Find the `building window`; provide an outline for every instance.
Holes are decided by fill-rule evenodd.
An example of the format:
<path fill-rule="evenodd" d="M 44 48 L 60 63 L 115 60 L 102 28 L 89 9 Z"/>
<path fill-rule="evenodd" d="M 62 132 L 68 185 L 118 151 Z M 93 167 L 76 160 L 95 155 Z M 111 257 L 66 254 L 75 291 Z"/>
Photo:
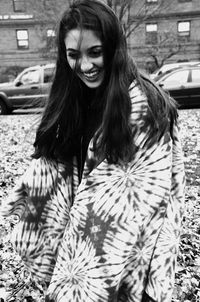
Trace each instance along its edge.
<path fill-rule="evenodd" d="M 192 2 L 192 0 L 178 0 L 178 2 Z"/>
<path fill-rule="evenodd" d="M 47 29 L 47 37 L 50 38 L 55 37 L 55 30 L 51 29 Z"/>
<path fill-rule="evenodd" d="M 158 3 L 158 0 L 146 0 L 147 5 L 148 4 L 151 4 Z"/>
<path fill-rule="evenodd" d="M 190 21 L 181 21 L 179 22 L 178 23 L 178 39 L 181 41 L 189 41 L 190 37 L 190 28 L 191 26 Z"/>
<path fill-rule="evenodd" d="M 157 33 L 157 23 L 148 23 L 150 24 L 146 24 L 146 44 L 156 44 L 158 40 Z"/>
<path fill-rule="evenodd" d="M 26 10 L 26 5 L 25 0 L 13 0 L 13 8 L 14 12 L 25 12 Z"/>
<path fill-rule="evenodd" d="M 54 45 L 55 41 L 55 35 L 56 37 L 55 30 L 51 29 L 47 29 L 47 47 L 51 47 L 50 48 Z"/>
<path fill-rule="evenodd" d="M 22 30 L 16 30 L 17 45 L 18 49 L 28 49 L 29 47 L 28 32 L 28 30 L 24 30 L 26 29 Z"/>

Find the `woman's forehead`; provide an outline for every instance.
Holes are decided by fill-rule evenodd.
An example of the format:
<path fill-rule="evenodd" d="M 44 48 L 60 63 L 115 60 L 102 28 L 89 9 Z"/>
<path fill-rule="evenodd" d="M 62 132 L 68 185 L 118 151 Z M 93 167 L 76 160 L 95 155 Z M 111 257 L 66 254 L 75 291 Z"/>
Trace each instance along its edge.
<path fill-rule="evenodd" d="M 81 47 L 86 48 L 96 45 L 95 46 L 101 45 L 99 46 L 103 45 L 102 44 L 100 39 L 95 32 L 95 31 L 87 29 L 80 29 L 76 28 L 78 29 L 73 29 L 68 32 L 66 36 L 64 41 L 67 49 L 70 48 L 76 49 Z"/>

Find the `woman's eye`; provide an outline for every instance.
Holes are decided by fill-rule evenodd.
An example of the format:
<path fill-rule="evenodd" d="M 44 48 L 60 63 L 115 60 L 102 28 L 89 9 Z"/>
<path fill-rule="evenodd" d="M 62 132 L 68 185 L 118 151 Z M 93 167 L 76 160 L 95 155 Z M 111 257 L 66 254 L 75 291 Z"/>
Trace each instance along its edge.
<path fill-rule="evenodd" d="M 89 55 L 92 57 L 98 57 L 102 56 L 102 49 L 97 49 L 99 50 L 91 50 L 89 51 Z"/>
<path fill-rule="evenodd" d="M 79 54 L 75 52 L 68 52 L 67 55 L 69 58 L 76 60 L 79 58 Z"/>

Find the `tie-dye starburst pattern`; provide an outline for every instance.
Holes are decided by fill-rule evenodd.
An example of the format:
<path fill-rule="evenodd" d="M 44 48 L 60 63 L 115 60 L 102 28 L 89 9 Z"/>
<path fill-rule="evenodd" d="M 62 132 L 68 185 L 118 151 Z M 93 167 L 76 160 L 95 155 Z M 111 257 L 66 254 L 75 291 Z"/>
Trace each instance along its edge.
<path fill-rule="evenodd" d="M 89 147 L 82 180 L 78 187 L 77 166 L 74 158 L 73 164 L 63 165 L 42 158 L 34 161 L 12 196 L 4 205 L 4 214 L 17 213 L 21 220 L 17 230 L 13 235 L 14 245 L 33 275 L 47 281 L 51 280 L 48 292 L 49 301 L 62 302 L 142 302 L 146 292 L 155 302 L 170 302 L 172 293 L 177 252 L 179 241 L 184 195 L 184 169 L 180 142 L 178 136 L 178 128 L 174 125 L 174 137 L 173 142 L 167 130 L 160 140 L 151 145 L 147 145 L 148 129 L 144 129 L 144 118 L 147 113 L 147 100 L 137 84 L 133 83 L 130 90 L 130 95 L 132 102 L 132 111 L 130 120 L 133 125 L 137 125 L 137 130 L 134 135 L 134 142 L 136 149 L 134 159 L 126 165 L 121 162 L 117 164 L 109 164 L 105 159 L 97 160 Z M 94 169 L 90 169 L 92 161 Z"/>

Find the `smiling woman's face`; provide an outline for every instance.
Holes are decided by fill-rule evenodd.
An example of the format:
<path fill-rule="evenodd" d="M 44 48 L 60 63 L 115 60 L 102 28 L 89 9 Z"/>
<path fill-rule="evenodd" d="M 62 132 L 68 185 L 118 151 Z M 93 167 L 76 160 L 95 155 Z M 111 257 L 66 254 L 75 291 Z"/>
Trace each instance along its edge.
<path fill-rule="evenodd" d="M 76 72 L 80 79 L 90 88 L 96 88 L 100 86 L 103 81 L 104 77 L 104 65 L 102 44 L 101 40 L 97 37 L 94 31 L 90 30 L 82 29 L 84 30 L 77 29 L 73 29 L 68 32 L 65 39 L 66 52 L 67 60 L 71 68 L 74 69 L 76 68 Z"/>

